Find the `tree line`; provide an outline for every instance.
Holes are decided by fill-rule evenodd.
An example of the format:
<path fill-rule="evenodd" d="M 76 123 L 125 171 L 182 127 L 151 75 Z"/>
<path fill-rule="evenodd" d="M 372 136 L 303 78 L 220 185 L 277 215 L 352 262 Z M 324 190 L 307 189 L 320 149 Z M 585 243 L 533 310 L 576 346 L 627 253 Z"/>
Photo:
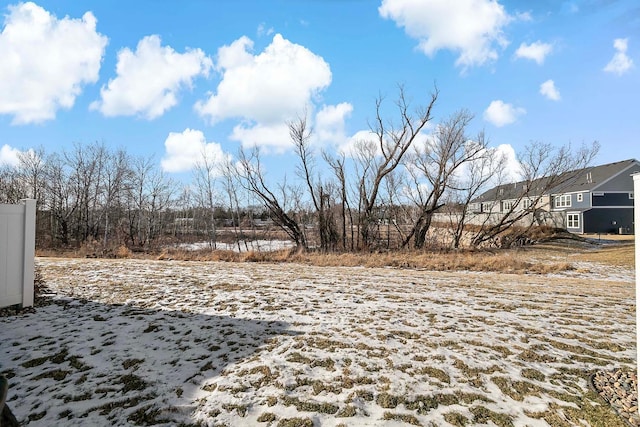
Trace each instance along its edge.
<path fill-rule="evenodd" d="M 517 156 L 519 191 L 515 192 L 508 207 L 471 223 L 473 201 L 486 190 L 514 180 L 508 173 L 505 155 L 491 145 L 483 132 L 470 137 L 468 131 L 473 115 L 464 109 L 437 124 L 433 124 L 433 110 L 439 95 L 437 88 L 427 99 L 426 104 L 414 107 L 400 86 L 392 117 L 384 117 L 385 100 L 379 97 L 375 104 L 375 118 L 370 125 L 369 137 L 354 142 L 348 151 L 322 151 L 313 142 L 313 131 L 304 115 L 288 123 L 291 142 L 297 161 L 292 179 L 272 180 L 264 169 L 259 148 L 240 149 L 236 156 L 216 160 L 204 151 L 194 167 L 191 183 L 185 185 L 164 174 L 155 159 L 132 156 L 123 149 L 110 149 L 102 143 L 78 144 L 60 153 L 46 153 L 44 148 L 20 152 L 18 166 L 0 165 L 0 203 L 14 203 L 24 198 L 37 199 L 37 243 L 39 247 L 54 248 L 78 247 L 91 242 L 106 249 L 120 246 L 149 250 L 184 237 L 206 239 L 214 249 L 221 235 L 232 236 L 239 245 L 248 228 L 255 229 L 258 218 L 277 227 L 295 244 L 296 250 L 347 251 L 475 247 L 493 243 L 510 231 L 510 239 L 499 239 L 500 245 L 508 245 L 535 224 L 535 213 L 545 202 L 541 196 L 570 173 L 588 166 L 598 150 L 597 143 L 575 149 L 568 145 L 559 147 L 537 142 L 529 143 Z M 525 227 L 521 227 L 524 218 L 531 218 Z M 520 224 L 517 234 L 512 232 L 516 223 Z"/>

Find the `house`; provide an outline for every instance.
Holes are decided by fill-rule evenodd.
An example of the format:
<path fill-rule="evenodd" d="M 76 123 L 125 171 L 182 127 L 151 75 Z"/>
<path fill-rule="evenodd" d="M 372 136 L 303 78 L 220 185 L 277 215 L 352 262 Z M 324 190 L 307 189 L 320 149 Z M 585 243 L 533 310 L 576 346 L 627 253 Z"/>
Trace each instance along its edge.
<path fill-rule="evenodd" d="M 487 191 L 474 200 L 470 206 L 473 213 L 489 215 L 516 215 L 524 211 L 530 211 L 538 220 L 551 221 L 556 225 L 562 225 L 569 231 L 577 233 L 615 233 L 626 234 L 634 232 L 634 190 L 632 174 L 640 172 L 640 162 L 634 159 L 622 161 L 568 172 L 560 176 L 542 178 L 528 182 L 521 182 L 499 186 Z"/>

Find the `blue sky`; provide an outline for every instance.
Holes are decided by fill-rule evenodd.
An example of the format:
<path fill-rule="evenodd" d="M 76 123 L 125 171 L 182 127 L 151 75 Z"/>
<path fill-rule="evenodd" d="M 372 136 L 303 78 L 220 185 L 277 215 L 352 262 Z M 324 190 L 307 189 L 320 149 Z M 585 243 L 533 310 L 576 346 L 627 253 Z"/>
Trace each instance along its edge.
<path fill-rule="evenodd" d="M 529 141 L 576 146 L 598 140 L 602 147 L 595 164 L 640 157 L 640 118 L 637 99 L 640 94 L 640 6 L 635 0 L 517 1 L 467 0 L 374 0 L 134 1 L 51 0 L 34 3 L 1 2 L 0 65 L 0 164 L 15 164 L 18 152 L 42 146 L 48 154 L 72 148 L 74 143 L 104 142 L 108 147 L 125 148 L 132 156 L 153 156 L 165 173 L 186 177 L 203 151 L 215 156 L 235 154 L 240 146 L 260 145 L 271 171 L 292 170 L 286 121 L 306 112 L 314 130 L 314 145 L 329 150 L 341 149 L 365 133 L 375 113 L 375 98 L 384 96 L 387 117 L 393 118 L 393 103 L 401 84 L 413 105 L 425 105 L 435 84 L 440 92 L 434 113 L 434 124 L 464 107 L 474 115 L 470 136 L 483 129 L 493 145 L 518 152 Z"/>

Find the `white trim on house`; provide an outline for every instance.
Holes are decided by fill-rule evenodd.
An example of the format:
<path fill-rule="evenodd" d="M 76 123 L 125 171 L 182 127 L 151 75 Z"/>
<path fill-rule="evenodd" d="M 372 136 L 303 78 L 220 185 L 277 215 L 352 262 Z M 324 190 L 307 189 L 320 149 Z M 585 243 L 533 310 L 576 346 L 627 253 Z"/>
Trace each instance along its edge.
<path fill-rule="evenodd" d="M 572 199 L 570 194 L 560 194 L 562 195 L 555 196 L 554 199 L 554 207 L 555 209 L 562 208 L 567 208 L 572 206 Z"/>
<path fill-rule="evenodd" d="M 623 206 L 591 206 L 593 207 L 589 208 L 590 210 L 593 209 L 633 209 L 633 206 L 629 205 L 625 205 Z"/>
<path fill-rule="evenodd" d="M 567 228 L 575 229 L 579 229 L 581 226 L 580 222 L 580 218 L 581 214 L 577 212 L 567 212 L 566 217 Z"/>

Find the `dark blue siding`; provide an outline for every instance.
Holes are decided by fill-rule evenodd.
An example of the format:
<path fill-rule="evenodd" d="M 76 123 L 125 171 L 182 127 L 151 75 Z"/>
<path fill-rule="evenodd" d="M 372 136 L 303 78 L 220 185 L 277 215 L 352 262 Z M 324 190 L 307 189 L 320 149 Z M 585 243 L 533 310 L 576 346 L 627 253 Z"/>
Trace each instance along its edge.
<path fill-rule="evenodd" d="M 633 199 L 629 199 L 629 193 L 606 193 L 602 196 L 592 195 L 592 206 L 633 206 Z"/>
<path fill-rule="evenodd" d="M 634 232 L 633 225 L 633 208 L 619 208 L 599 209 L 595 208 L 584 212 L 583 216 L 585 233 L 613 233 L 617 234 L 620 228 L 628 229 L 632 233 Z"/>

